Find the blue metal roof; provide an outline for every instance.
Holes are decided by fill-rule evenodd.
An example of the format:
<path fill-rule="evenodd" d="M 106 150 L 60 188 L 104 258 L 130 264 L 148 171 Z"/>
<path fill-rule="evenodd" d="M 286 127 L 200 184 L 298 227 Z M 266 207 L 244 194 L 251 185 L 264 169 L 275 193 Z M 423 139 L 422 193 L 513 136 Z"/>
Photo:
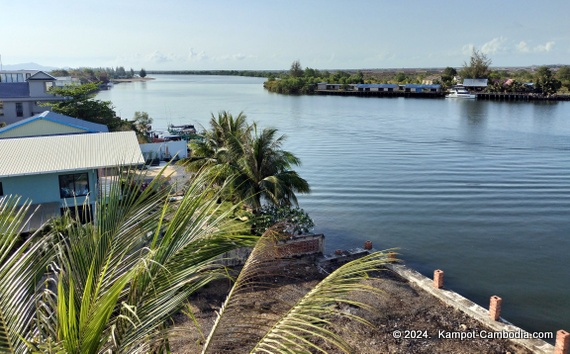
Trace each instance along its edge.
<path fill-rule="evenodd" d="M 396 88 L 399 86 L 396 84 L 356 84 L 356 87 L 359 88 Z"/>
<path fill-rule="evenodd" d="M 437 89 L 441 87 L 441 85 L 437 84 L 433 84 L 429 85 L 425 84 L 407 84 L 403 86 L 406 88 L 422 88 Z"/>
<path fill-rule="evenodd" d="M 29 118 L 21 120 L 15 123 L 6 126 L 0 129 L 0 134 L 2 133 L 16 128 L 34 121 L 42 119 L 60 124 L 84 130 L 89 133 L 109 132 L 108 127 L 105 125 L 91 122 L 48 111 L 44 111 L 43 113 L 35 115 Z"/>
<path fill-rule="evenodd" d="M 7 98 L 24 98 L 30 96 L 29 91 L 29 84 L 26 82 L 22 82 L 20 83 L 0 83 L 0 99 Z"/>

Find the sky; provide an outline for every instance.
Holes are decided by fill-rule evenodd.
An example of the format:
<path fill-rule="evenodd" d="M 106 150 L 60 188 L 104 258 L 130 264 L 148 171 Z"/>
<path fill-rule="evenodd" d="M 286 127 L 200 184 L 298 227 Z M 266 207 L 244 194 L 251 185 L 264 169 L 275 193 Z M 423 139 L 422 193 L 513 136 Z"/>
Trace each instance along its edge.
<path fill-rule="evenodd" d="M 56 0 L 0 0 L 0 56 L 4 66 L 32 62 L 51 67 L 118 67 L 152 70 L 288 70 L 294 60 L 299 60 L 303 68 L 331 69 L 460 67 L 469 59 L 473 48 L 486 54 L 494 67 L 570 64 L 570 0 L 537 1 L 513 0 L 444 1 L 440 0 L 232 0 Z"/>

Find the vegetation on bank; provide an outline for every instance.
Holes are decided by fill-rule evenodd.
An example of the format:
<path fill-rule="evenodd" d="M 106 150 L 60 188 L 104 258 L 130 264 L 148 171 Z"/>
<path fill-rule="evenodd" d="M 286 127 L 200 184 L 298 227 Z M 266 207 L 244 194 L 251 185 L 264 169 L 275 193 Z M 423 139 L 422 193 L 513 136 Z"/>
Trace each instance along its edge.
<path fill-rule="evenodd" d="M 79 79 L 82 84 L 89 83 L 101 83 L 105 84 L 115 79 L 129 79 L 134 77 L 137 75 L 144 78 L 147 73 L 144 68 L 139 71 L 136 71 L 131 68 L 127 70 L 122 66 L 113 68 L 111 67 L 88 68 L 66 69 L 59 69 L 51 71 L 49 74 L 56 77 L 66 77 L 70 76 Z"/>
<path fill-rule="evenodd" d="M 259 234 L 275 223 L 285 223 L 291 234 L 308 231 L 313 225 L 312 221 L 302 209 L 293 208 L 298 205 L 297 193 L 310 193 L 309 183 L 291 168 L 301 165 L 300 159 L 290 152 L 282 149 L 286 136 L 278 134 L 278 130 L 271 128 L 259 128 L 256 123 L 249 124 L 245 114 L 241 113 L 235 117 L 227 111 L 222 111 L 216 116 L 212 115 L 210 122 L 210 129 L 203 132 L 200 139 L 193 140 L 190 144 L 192 154 L 189 158 L 179 161 L 191 172 L 208 176 L 214 187 L 229 184 L 221 198 L 234 204 L 241 204 L 253 213 L 254 219 L 253 232 Z"/>
<path fill-rule="evenodd" d="M 98 83 L 87 83 L 80 85 L 69 85 L 62 87 L 51 87 L 50 92 L 56 95 L 68 98 L 65 100 L 46 104 L 54 112 L 96 123 L 106 125 L 110 131 L 121 131 L 132 130 L 136 132 L 140 143 L 148 142 L 148 127 L 152 122 L 152 118 L 145 112 L 136 112 L 132 120 L 124 120 L 119 117 L 118 118 L 111 101 L 105 101 L 94 99 L 98 88 Z"/>
<path fill-rule="evenodd" d="M 340 328 L 331 328 L 329 319 L 334 317 L 366 322 L 353 312 L 355 306 L 369 311 L 372 306 L 346 297 L 354 291 L 376 294 L 380 291 L 359 281 L 379 269 L 389 260 L 387 252 L 376 252 L 338 268 L 283 312 L 271 318 L 243 311 L 242 303 L 253 289 L 280 286 L 274 279 L 278 276 L 290 276 L 277 255 L 278 241 L 312 228 L 312 221 L 301 209 L 291 207 L 297 204 L 296 194 L 309 192 L 309 184 L 290 168 L 301 162 L 291 153 L 282 149 L 283 136 L 278 136 L 276 129 L 259 129 L 255 123 L 249 125 L 243 113 L 235 117 L 224 111 L 216 117 L 212 116 L 210 129 L 196 145 L 198 154 L 184 163 L 196 172 L 185 187 L 185 193 L 181 200 L 174 201 L 161 174 L 143 189 L 144 177 L 131 171 L 121 172 L 109 185 L 109 191 L 92 205 L 84 204 L 86 213 L 93 207 L 94 219 L 84 225 L 77 210 L 77 220 L 68 213 L 51 220 L 41 229 L 26 239 L 20 238 L 29 213 L 30 202 L 20 203 L 18 197 L 6 196 L 0 199 L 0 350 L 6 353 L 169 353 L 173 318 L 182 311 L 192 320 L 192 295 L 215 280 L 224 279 L 235 280 L 210 333 L 194 328 L 200 334 L 203 353 L 238 352 L 296 352 L 325 351 L 335 347 L 344 352 L 356 352 L 345 340 L 347 333 Z M 224 263 L 228 253 L 243 247 L 254 247 L 237 277 L 232 278 Z M 253 211 L 253 217 L 238 221 L 235 216 L 244 204 Z M 236 222 L 243 222 L 247 227 L 236 227 Z"/>

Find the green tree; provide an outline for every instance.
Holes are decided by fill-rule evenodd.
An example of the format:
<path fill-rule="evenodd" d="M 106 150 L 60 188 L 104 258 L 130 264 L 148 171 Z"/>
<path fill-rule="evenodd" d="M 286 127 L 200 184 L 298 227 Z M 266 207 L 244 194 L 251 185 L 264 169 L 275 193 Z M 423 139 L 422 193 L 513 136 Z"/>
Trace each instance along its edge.
<path fill-rule="evenodd" d="M 49 90 L 53 94 L 67 98 L 66 100 L 48 104 L 54 112 L 81 119 L 101 124 L 107 125 L 111 131 L 124 130 L 126 123 L 117 117 L 111 102 L 98 100 L 94 98 L 98 87 L 97 83 L 89 83 L 80 85 L 70 85 L 63 87 L 53 87 Z"/>
<path fill-rule="evenodd" d="M 554 77 L 551 70 L 547 66 L 543 66 L 537 69 L 535 76 L 535 86 L 536 90 L 544 95 L 551 95 L 556 93 L 561 87 L 562 83 Z"/>
<path fill-rule="evenodd" d="M 151 118 L 147 112 L 142 112 L 136 111 L 132 121 L 133 129 L 137 133 L 137 137 L 140 143 L 150 142 L 150 138 L 149 133 L 152 128 L 151 124 L 153 123 L 153 118 Z"/>
<path fill-rule="evenodd" d="M 556 78 L 563 82 L 567 82 L 570 81 L 570 67 L 568 66 L 561 66 L 556 73 Z"/>
<path fill-rule="evenodd" d="M 492 62 L 483 52 L 473 49 L 469 64 L 466 62 L 464 62 L 463 68 L 459 74 L 464 78 L 477 79 L 481 79 L 488 78 L 490 73 L 489 68 Z"/>
<path fill-rule="evenodd" d="M 51 222 L 49 227 L 22 241 L 18 237 L 25 226 L 29 204 L 19 207 L 17 197 L 0 198 L 0 328 L 0 351 L 6 353 L 40 352 L 45 353 L 168 353 L 171 318 L 183 308 L 191 295 L 214 280 L 227 278 L 227 272 L 220 260 L 224 253 L 239 247 L 255 245 L 220 311 L 219 316 L 205 342 L 203 353 L 234 352 L 308 352 L 314 349 L 322 351 L 331 346 L 347 352 L 354 352 L 335 330 L 327 326 L 329 316 L 342 316 L 348 319 L 364 321 L 359 317 L 341 309 L 355 306 L 367 309 L 370 305 L 351 301 L 346 295 L 352 291 L 379 292 L 358 282 L 370 272 L 380 269 L 387 261 L 388 253 L 378 252 L 349 263 L 332 273 L 311 291 L 294 303 L 270 326 L 262 316 L 246 316 L 240 304 L 255 285 L 276 286 L 261 282 L 270 274 L 272 279 L 278 274 L 282 261 L 275 257 L 276 240 L 281 236 L 271 229 L 260 238 L 233 233 L 226 227 L 230 211 L 221 212 L 217 203 L 219 192 L 213 191 L 206 179 L 196 179 L 178 205 L 169 201 L 167 189 L 151 187 L 160 179 L 156 179 L 140 194 L 137 188 L 123 189 L 115 180 L 104 203 L 96 203 L 96 217 L 91 224 L 81 224 L 67 214 Z M 140 185 L 137 179 L 129 179 L 130 183 Z"/>
<path fill-rule="evenodd" d="M 304 72 L 302 68 L 301 64 L 299 60 L 295 60 L 292 64 L 290 70 L 290 76 L 295 78 L 303 76 Z"/>
<path fill-rule="evenodd" d="M 142 79 L 143 78 L 147 76 L 146 70 L 144 68 L 141 68 L 140 72 L 139 70 L 139 75 Z"/>
<path fill-rule="evenodd" d="M 191 145 L 193 152 L 191 158 L 182 161 L 190 171 L 208 174 L 210 179 L 220 182 L 231 179 L 231 195 L 247 203 L 255 210 L 259 210 L 262 206 L 262 200 L 273 205 L 288 205 L 297 204 L 296 193 L 308 193 L 310 189 L 308 183 L 290 168 L 300 165 L 300 161 L 294 154 L 281 149 L 286 136 L 277 136 L 277 130 L 268 128 L 258 131 L 256 124 L 248 125 L 245 114 L 241 113 L 235 118 L 229 113 L 224 111 L 219 113 L 217 118 L 212 115 L 210 122 L 211 129 L 205 132 L 202 140 L 196 142 Z"/>
<path fill-rule="evenodd" d="M 262 201 L 279 206 L 283 205 L 288 206 L 298 204 L 296 196 L 297 193 L 310 193 L 310 188 L 308 182 L 299 176 L 297 172 L 290 168 L 298 166 L 302 163 L 295 155 L 282 149 L 282 145 L 286 138 L 285 134 L 277 137 L 277 129 L 271 128 L 265 128 L 259 132 L 254 122 L 253 134 L 247 136 L 247 140 L 242 143 L 242 147 L 238 151 L 243 155 L 238 161 L 236 175 L 236 191 L 240 194 L 242 199 L 252 206 L 256 211 L 262 207 Z"/>

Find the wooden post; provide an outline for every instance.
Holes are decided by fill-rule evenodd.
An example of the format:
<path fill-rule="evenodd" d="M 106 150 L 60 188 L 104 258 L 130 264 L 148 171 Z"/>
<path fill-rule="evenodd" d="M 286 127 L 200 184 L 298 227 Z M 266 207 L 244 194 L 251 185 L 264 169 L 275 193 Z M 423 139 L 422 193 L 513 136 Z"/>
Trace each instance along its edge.
<path fill-rule="evenodd" d="M 434 271 L 434 287 L 440 289 L 443 287 L 444 281 L 444 271 L 439 269 Z"/>
<path fill-rule="evenodd" d="M 490 297 L 490 302 L 489 313 L 490 317 L 495 321 L 499 320 L 501 311 L 502 300 L 499 296 L 494 295 Z"/>
<path fill-rule="evenodd" d="M 570 352 L 570 333 L 564 330 L 559 330 L 557 333 L 554 354 L 569 354 Z"/>

